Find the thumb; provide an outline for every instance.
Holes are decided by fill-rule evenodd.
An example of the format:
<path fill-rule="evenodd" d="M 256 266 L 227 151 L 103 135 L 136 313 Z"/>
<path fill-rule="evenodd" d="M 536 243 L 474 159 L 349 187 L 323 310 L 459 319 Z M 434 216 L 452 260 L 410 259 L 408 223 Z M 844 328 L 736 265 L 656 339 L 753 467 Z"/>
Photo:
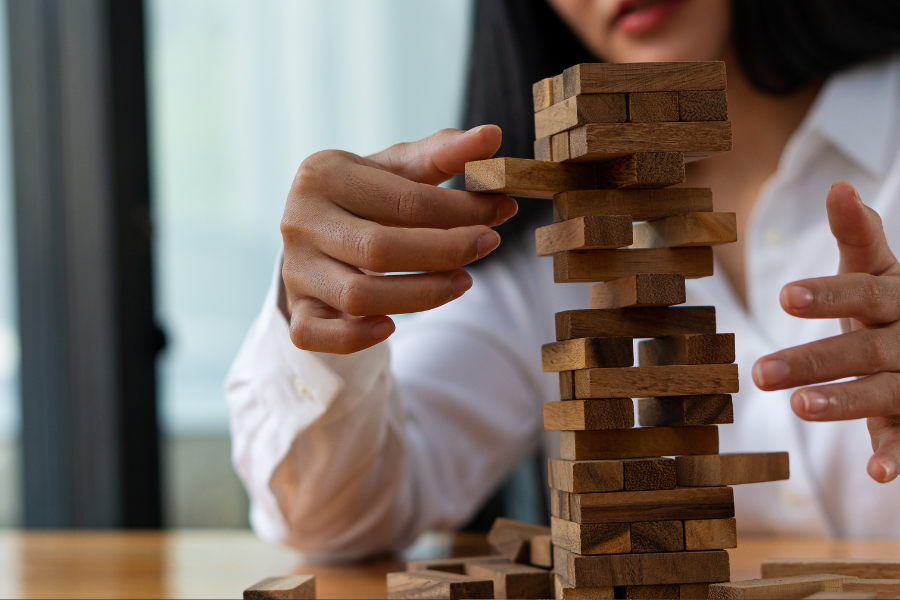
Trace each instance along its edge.
<path fill-rule="evenodd" d="M 453 129 L 446 129 L 438 132 L 427 138 L 414 142 L 397 144 L 379 153 L 369 156 L 368 160 L 378 167 L 410 180 L 431 185 L 437 185 L 449 179 L 455 175 L 465 173 L 465 162 L 489 159 L 498 149 L 502 139 L 502 131 L 495 125 L 483 125 L 464 132 Z"/>
<path fill-rule="evenodd" d="M 881 219 L 875 211 L 864 205 L 855 189 L 847 181 L 836 181 L 827 195 L 826 204 L 831 231 L 837 241 L 840 257 L 839 274 L 848 273 L 865 273 L 875 275 L 882 275 L 898 269 L 898 263 L 890 249 L 886 240 Z"/>

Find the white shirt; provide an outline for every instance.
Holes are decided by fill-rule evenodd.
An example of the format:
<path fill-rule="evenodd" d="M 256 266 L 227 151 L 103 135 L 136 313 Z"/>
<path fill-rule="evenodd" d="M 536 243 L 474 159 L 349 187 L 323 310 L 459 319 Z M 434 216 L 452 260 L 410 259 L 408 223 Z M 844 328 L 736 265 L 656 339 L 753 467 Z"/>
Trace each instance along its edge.
<path fill-rule="evenodd" d="M 262 538 L 292 545 L 309 561 L 346 560 L 404 546 L 426 529 L 456 527 L 466 521 L 519 461 L 543 443 L 549 456 L 558 456 L 558 434 L 543 431 L 541 403 L 558 399 L 558 376 L 541 370 L 541 345 L 554 340 L 554 312 L 589 307 L 589 284 L 553 284 L 552 258 L 536 258 L 532 235 L 473 273 L 474 286 L 462 299 L 401 321 L 391 340 L 349 357 L 298 351 L 290 342 L 287 322 L 276 306 L 280 274 L 276 269 L 267 299 L 227 377 L 226 392 L 231 418 L 234 464 L 251 497 L 251 524 Z M 789 392 L 760 392 L 750 378 L 752 363 L 764 354 L 841 333 L 838 321 L 794 319 L 779 307 L 779 291 L 788 281 L 836 274 L 838 252 L 827 221 L 824 199 L 833 181 L 844 178 L 855 185 L 864 201 L 882 216 L 891 248 L 900 251 L 900 57 L 832 76 L 785 149 L 777 171 L 765 187 L 749 221 L 746 236 L 748 311 L 743 310 L 722 274 L 688 282 L 688 305 L 716 305 L 719 332 L 735 332 L 742 391 L 734 397 L 735 424 L 720 427 L 721 452 L 789 451 L 791 480 L 735 487 L 740 533 L 900 538 L 900 482 L 881 486 L 865 474 L 871 447 L 865 421 L 806 423 L 790 411 Z"/>

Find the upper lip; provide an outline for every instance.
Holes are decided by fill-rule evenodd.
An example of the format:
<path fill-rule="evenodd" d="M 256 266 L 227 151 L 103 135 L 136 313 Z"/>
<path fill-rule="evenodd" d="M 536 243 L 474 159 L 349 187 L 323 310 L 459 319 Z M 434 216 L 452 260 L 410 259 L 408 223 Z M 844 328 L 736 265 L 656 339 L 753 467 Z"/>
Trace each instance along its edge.
<path fill-rule="evenodd" d="M 618 10 L 616 14 L 616 19 L 617 19 L 628 13 L 633 11 L 636 6 L 647 4 L 647 5 L 655 3 L 654 0 L 622 0 L 619 4 Z"/>

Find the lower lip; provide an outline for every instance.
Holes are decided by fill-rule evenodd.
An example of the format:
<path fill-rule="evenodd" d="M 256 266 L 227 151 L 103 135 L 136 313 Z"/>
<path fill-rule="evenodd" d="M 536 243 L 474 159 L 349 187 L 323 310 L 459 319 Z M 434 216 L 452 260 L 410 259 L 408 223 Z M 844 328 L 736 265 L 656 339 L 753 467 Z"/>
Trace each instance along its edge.
<path fill-rule="evenodd" d="M 626 14 L 620 17 L 615 26 L 624 33 L 632 35 L 640 35 L 649 32 L 663 24 L 687 0 L 668 0 L 639 11 Z"/>

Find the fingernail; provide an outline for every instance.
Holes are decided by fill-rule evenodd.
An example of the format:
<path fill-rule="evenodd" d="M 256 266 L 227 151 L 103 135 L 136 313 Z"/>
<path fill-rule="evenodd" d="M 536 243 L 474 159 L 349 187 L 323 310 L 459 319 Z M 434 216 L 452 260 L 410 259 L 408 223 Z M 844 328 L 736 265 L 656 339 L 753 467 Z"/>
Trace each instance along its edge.
<path fill-rule="evenodd" d="M 381 321 L 372 326 L 372 334 L 377 343 L 386 339 L 393 333 L 395 326 L 392 321 Z"/>
<path fill-rule="evenodd" d="M 482 130 L 486 127 L 488 127 L 488 125 L 481 125 L 473 128 L 467 131 L 466 134 L 473 134 L 477 133 Z"/>
<path fill-rule="evenodd" d="M 518 210 L 518 203 L 513 199 L 508 197 L 499 202 L 496 213 L 495 222 L 498 225 L 503 223 L 515 215 Z"/>
<path fill-rule="evenodd" d="M 478 239 L 477 246 L 478 258 L 482 258 L 498 247 L 500 240 L 500 236 L 494 231 L 492 231 L 483 235 Z"/>
<path fill-rule="evenodd" d="M 462 272 L 455 276 L 452 281 L 453 299 L 458 298 L 471 288 L 473 283 L 472 277 L 466 272 Z"/>
<path fill-rule="evenodd" d="M 760 387 L 769 387 L 777 384 L 785 380 L 788 376 L 790 371 L 788 365 L 784 362 L 780 360 L 761 360 L 756 363 L 753 368 L 753 377 L 756 383 Z"/>
<path fill-rule="evenodd" d="M 806 390 L 799 393 L 803 401 L 803 405 L 804 411 L 808 414 L 818 414 L 824 411 L 828 405 L 828 400 L 821 394 L 814 391 Z"/>
<path fill-rule="evenodd" d="M 879 461 L 881 465 L 884 470 L 884 474 L 883 481 L 887 482 L 893 479 L 897 471 L 897 467 L 893 460 L 886 458 L 884 458 Z"/>
<path fill-rule="evenodd" d="M 789 308 L 800 309 L 808 307 L 812 303 L 814 298 L 811 291 L 804 287 L 796 285 L 789 285 L 782 288 L 782 301 L 785 306 Z"/>

